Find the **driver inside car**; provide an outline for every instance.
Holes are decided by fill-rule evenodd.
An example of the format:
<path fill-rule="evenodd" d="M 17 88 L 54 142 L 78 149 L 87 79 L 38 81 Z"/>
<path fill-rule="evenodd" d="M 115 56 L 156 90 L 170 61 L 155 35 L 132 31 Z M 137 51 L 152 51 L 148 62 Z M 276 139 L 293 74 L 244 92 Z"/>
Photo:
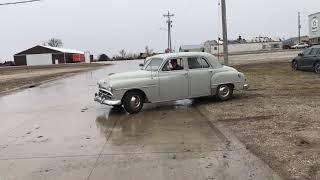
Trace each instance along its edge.
<path fill-rule="evenodd" d="M 183 70 L 183 67 L 178 64 L 177 59 L 172 59 L 171 62 L 172 67 L 171 70 Z"/>

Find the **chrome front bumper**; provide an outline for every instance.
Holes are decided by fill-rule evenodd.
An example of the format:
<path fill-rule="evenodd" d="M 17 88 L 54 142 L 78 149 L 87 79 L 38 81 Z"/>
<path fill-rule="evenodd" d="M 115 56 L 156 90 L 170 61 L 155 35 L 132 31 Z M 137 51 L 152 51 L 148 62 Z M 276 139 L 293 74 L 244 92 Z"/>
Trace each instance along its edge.
<path fill-rule="evenodd" d="M 112 93 L 106 90 L 102 89 L 100 89 L 98 93 L 95 93 L 95 96 L 94 101 L 95 101 L 101 104 L 111 106 L 115 106 L 120 105 L 122 104 L 121 100 L 114 100 L 112 99 L 113 95 Z"/>

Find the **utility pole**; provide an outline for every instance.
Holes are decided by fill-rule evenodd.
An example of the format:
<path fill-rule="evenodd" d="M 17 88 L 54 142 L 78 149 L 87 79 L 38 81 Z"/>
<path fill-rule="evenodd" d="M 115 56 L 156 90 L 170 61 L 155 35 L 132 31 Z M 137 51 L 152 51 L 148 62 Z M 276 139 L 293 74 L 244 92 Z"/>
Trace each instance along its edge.
<path fill-rule="evenodd" d="M 168 14 L 163 15 L 166 19 L 167 17 L 168 31 L 168 51 L 171 52 L 172 52 L 172 41 L 171 34 L 172 22 L 171 17 L 175 16 L 173 15 L 175 14 L 170 14 L 169 10 L 168 13 Z"/>
<path fill-rule="evenodd" d="M 228 43 L 227 28 L 226 11 L 226 4 L 225 0 L 221 0 L 221 4 L 222 18 L 222 22 L 223 38 L 223 42 L 224 58 L 224 65 L 228 65 L 229 64 L 228 53 Z"/>
<path fill-rule="evenodd" d="M 298 33 L 299 43 L 301 43 L 301 19 L 300 12 L 298 12 Z"/>

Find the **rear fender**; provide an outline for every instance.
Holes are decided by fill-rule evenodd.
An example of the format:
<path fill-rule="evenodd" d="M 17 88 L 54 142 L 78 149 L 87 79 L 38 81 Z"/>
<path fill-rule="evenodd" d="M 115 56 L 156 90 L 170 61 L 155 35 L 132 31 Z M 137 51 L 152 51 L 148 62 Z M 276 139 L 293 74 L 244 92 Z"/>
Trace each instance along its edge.
<path fill-rule="evenodd" d="M 213 94 L 217 93 L 215 92 L 219 85 L 226 84 L 232 84 L 236 90 L 241 90 L 245 82 L 245 78 L 243 74 L 238 72 L 232 71 L 227 71 L 225 72 L 221 72 L 213 75 L 211 80 L 211 84 L 212 94 Z"/>

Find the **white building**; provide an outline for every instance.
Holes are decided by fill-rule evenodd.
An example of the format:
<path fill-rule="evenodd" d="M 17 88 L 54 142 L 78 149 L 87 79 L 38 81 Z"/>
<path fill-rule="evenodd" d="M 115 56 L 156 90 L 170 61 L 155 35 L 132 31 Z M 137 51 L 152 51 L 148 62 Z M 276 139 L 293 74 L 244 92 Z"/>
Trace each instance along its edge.
<path fill-rule="evenodd" d="M 282 42 L 278 41 L 280 42 L 262 42 L 244 43 L 238 43 L 228 44 L 228 47 L 229 53 L 241 53 L 259 51 L 267 51 L 278 50 L 282 49 Z M 206 51 L 207 52 L 213 54 L 219 54 L 223 53 L 223 45 L 221 44 L 213 44 L 215 45 L 211 45 L 209 49 L 210 51 Z M 207 50 L 208 50 L 208 48 L 206 48 Z"/>
<path fill-rule="evenodd" d="M 310 43 L 311 45 L 315 45 L 320 44 L 320 29 L 319 25 L 320 19 L 320 12 L 316 13 L 309 15 L 309 33 Z"/>

